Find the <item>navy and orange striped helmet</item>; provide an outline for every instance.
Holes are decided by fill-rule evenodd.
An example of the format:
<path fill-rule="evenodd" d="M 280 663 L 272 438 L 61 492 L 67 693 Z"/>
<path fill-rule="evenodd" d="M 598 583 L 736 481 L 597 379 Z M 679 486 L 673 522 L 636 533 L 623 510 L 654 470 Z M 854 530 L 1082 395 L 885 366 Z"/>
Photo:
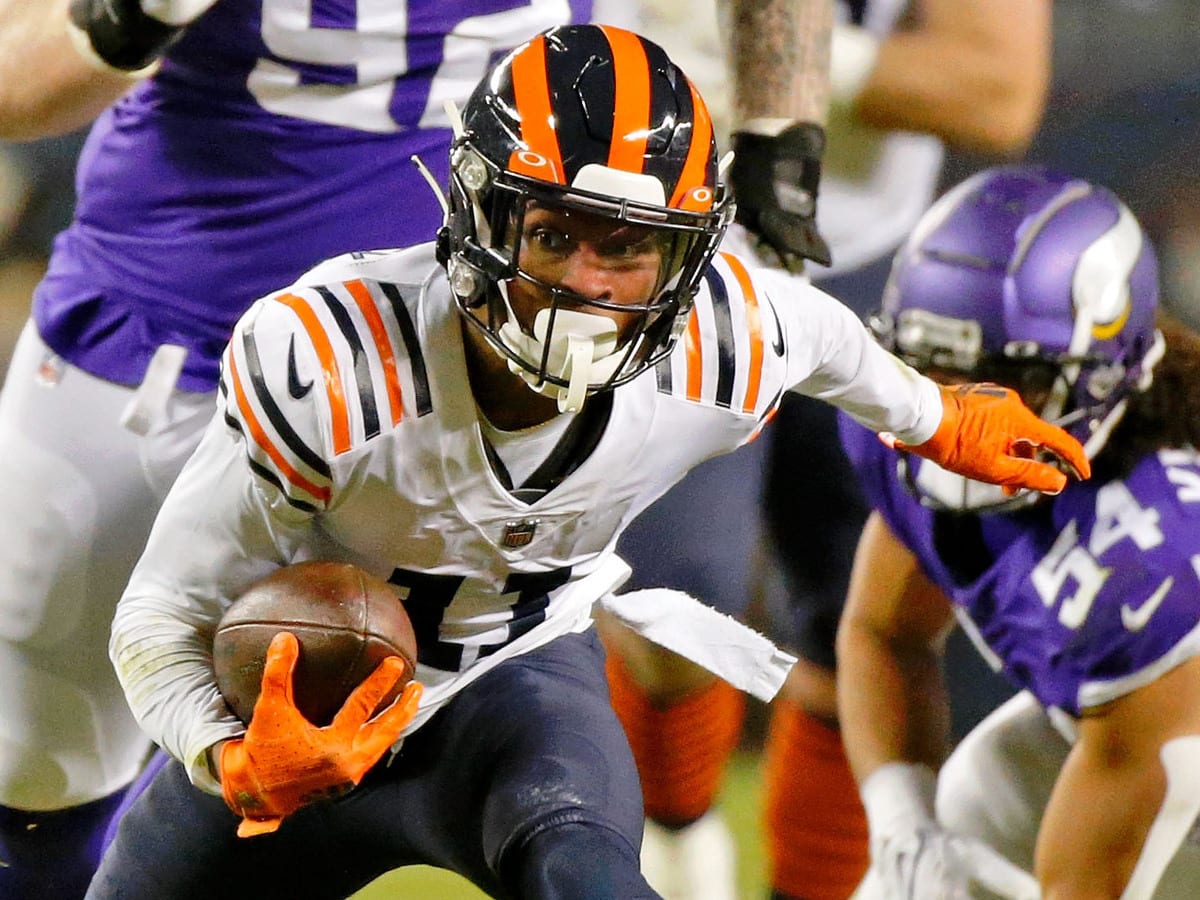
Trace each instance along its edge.
<path fill-rule="evenodd" d="M 588 391 L 611 387 L 635 377 L 669 352 L 687 319 L 699 281 L 732 217 L 733 204 L 720 178 L 712 123 L 702 96 L 661 47 L 638 35 L 612 26 L 582 25 L 555 28 L 540 34 L 502 59 L 477 87 L 463 111 L 460 131 L 451 154 L 450 208 L 441 242 L 453 292 L 469 321 L 483 329 L 493 347 L 539 383 L 566 384 L 549 363 L 551 336 L 539 334 L 538 353 L 530 353 L 528 344 L 506 340 L 500 329 L 516 317 L 506 299 L 506 284 L 520 278 L 544 290 L 549 307 L 584 311 L 606 305 L 540 280 L 520 267 L 521 219 L 530 203 L 606 217 L 654 229 L 664 250 L 657 287 L 644 305 L 620 309 L 641 314 L 640 324 L 615 352 L 621 358 L 599 369 L 606 376 Z M 532 323 L 518 323 L 528 334 Z"/>

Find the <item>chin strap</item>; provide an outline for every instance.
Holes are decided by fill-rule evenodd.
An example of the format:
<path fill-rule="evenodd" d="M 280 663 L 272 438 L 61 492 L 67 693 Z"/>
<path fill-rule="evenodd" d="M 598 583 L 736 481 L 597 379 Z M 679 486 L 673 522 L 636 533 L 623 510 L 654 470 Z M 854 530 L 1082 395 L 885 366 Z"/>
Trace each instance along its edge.
<path fill-rule="evenodd" d="M 513 360 L 508 361 L 509 368 L 538 393 L 556 398 L 560 412 L 578 412 L 583 406 L 589 385 L 604 383 L 612 377 L 624 357 L 624 352 L 618 352 L 616 325 L 608 318 L 560 308 L 553 316 L 553 327 L 547 352 L 547 332 L 550 328 L 551 309 L 542 309 L 535 317 L 532 336 L 525 334 L 512 319 L 500 327 L 500 334 L 506 345 L 528 364 L 540 370 L 544 355 L 546 360 L 544 373 L 529 371 Z M 566 381 L 566 386 L 550 382 L 546 375 Z"/>

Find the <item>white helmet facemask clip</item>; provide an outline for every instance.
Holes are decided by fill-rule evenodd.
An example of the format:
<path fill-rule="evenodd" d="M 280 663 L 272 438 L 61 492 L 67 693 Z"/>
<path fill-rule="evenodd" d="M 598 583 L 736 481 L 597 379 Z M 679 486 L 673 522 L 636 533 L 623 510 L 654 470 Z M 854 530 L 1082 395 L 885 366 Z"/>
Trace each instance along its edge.
<path fill-rule="evenodd" d="M 920 460 L 913 483 L 925 505 L 957 513 L 1011 510 L 1025 507 L 1037 501 L 1041 495 L 1030 490 L 1021 490 L 1011 496 L 1005 494 L 1001 486 L 971 479 L 945 469 L 930 460 Z"/>
<path fill-rule="evenodd" d="M 605 384 L 613 376 L 628 353 L 618 348 L 618 332 L 616 324 L 608 318 L 572 310 L 543 308 L 535 316 L 532 336 L 524 333 L 512 318 L 500 327 L 499 333 L 507 347 L 536 370 L 540 370 L 545 357 L 545 373 L 567 382 L 565 387 L 551 382 L 510 359 L 508 363 L 510 371 L 518 375 L 536 392 L 556 398 L 559 412 L 578 412 L 583 406 L 589 385 Z M 547 348 L 547 332 L 551 333 Z"/>

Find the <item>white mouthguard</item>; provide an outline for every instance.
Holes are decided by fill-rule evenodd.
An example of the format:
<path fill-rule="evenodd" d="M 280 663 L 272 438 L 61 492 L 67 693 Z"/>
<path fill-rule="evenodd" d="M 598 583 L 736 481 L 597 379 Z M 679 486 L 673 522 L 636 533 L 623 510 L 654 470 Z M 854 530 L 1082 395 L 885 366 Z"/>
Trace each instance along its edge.
<path fill-rule="evenodd" d="M 601 384 L 610 379 L 620 363 L 623 353 L 617 353 L 617 326 L 607 317 L 560 309 L 554 316 L 554 327 L 546 363 L 546 374 L 568 381 L 567 387 L 548 382 L 509 359 L 508 367 L 538 393 L 556 398 L 560 412 L 578 412 L 582 407 L 589 384 Z M 531 366 L 539 367 L 546 348 L 546 336 L 552 312 L 547 308 L 539 311 L 535 317 L 532 336 L 527 335 L 511 320 L 500 327 L 500 334 L 506 345 Z"/>

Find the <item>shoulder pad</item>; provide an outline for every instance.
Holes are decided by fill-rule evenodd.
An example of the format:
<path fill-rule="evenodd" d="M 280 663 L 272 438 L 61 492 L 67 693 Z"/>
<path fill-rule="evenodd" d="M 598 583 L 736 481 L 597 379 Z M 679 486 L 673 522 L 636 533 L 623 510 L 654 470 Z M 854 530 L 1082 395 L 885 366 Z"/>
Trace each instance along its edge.
<path fill-rule="evenodd" d="M 396 428 L 406 416 L 422 417 L 432 411 L 431 393 L 409 290 L 398 284 L 358 278 L 320 284 L 299 283 L 257 302 L 238 324 L 223 361 L 222 382 L 227 420 L 244 435 L 254 470 L 281 489 L 293 505 L 321 508 L 329 501 L 332 462 Z"/>

